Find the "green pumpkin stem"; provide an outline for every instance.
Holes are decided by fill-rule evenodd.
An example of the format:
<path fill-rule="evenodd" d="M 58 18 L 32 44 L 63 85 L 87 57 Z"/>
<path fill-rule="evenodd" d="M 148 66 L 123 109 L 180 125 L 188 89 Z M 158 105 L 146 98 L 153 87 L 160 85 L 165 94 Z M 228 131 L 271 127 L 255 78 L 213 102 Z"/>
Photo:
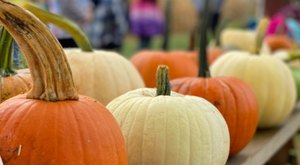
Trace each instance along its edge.
<path fill-rule="evenodd" d="M 263 19 L 261 19 L 257 27 L 256 32 L 257 30 L 256 34 L 257 32 L 256 41 L 256 49 L 254 53 L 257 54 L 259 54 L 261 49 L 263 45 L 263 42 L 267 28 L 268 24 L 269 24 L 269 20 L 265 18 Z"/>
<path fill-rule="evenodd" d="M 161 66 L 158 66 L 156 74 L 157 84 L 156 83 L 157 89 L 157 91 L 156 96 L 165 95 L 166 95 L 170 96 L 171 92 L 170 81 L 169 83 L 168 72 L 168 67 L 164 65 L 159 65 Z"/>
<path fill-rule="evenodd" d="M 32 4 L 28 2 L 21 2 L 20 5 L 34 14 L 41 20 L 46 23 L 50 23 L 55 25 L 56 26 L 69 33 L 75 41 L 77 45 L 81 48 L 82 51 L 88 52 L 92 52 L 94 50 L 93 49 L 89 40 L 88 41 L 88 37 L 84 34 L 84 32 L 78 27 L 79 26 L 70 20 L 62 16 L 55 14 L 51 13 Z"/>
<path fill-rule="evenodd" d="M 210 21 L 210 7 L 209 0 L 205 0 L 205 8 L 202 14 L 201 12 L 201 20 L 198 22 L 200 23 L 199 27 L 200 35 L 200 39 L 199 44 L 200 42 L 199 50 L 199 62 L 198 62 L 200 67 L 199 68 L 198 76 L 201 77 L 207 77 L 210 75 L 209 70 L 209 68 L 207 60 L 207 47 L 208 41 L 207 34 L 208 28 Z"/>
<path fill-rule="evenodd" d="M 291 62 L 297 60 L 299 60 L 300 58 L 300 50 L 292 50 L 288 52 L 289 56 L 289 58 L 283 61 L 287 62 Z"/>
<path fill-rule="evenodd" d="M 3 0 L 0 0 L 0 23 L 11 35 L 15 41 L 16 41 L 27 60 L 33 81 L 33 86 L 27 95 L 27 98 L 34 99 L 38 99 L 48 101 L 77 100 L 78 96 L 73 80 L 71 70 L 63 49 L 55 37 L 51 33 L 46 25 L 27 11 L 20 7 Z"/>
<path fill-rule="evenodd" d="M 16 74 L 16 72 L 11 68 L 12 58 L 12 50 L 13 40 L 10 34 L 2 27 L 0 27 L 0 76 L 3 77 L 7 77 Z"/>
<path fill-rule="evenodd" d="M 171 0 L 165 0 L 165 27 L 163 35 L 163 37 L 162 50 L 166 51 L 169 50 L 169 42 L 170 32 L 171 16 L 171 10 L 172 6 L 171 8 L 172 3 L 171 5 Z"/>

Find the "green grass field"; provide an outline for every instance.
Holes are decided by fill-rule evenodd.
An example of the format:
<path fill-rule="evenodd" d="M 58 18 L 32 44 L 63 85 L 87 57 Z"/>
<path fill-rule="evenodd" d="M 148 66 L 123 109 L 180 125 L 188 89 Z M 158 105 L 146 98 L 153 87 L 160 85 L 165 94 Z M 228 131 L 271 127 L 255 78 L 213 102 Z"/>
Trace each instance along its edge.
<path fill-rule="evenodd" d="M 186 50 L 188 49 L 189 41 L 189 35 L 187 34 L 181 33 L 183 34 L 172 34 L 170 37 L 169 49 L 172 50 Z M 135 36 L 129 35 L 124 39 L 123 46 L 123 47 L 120 53 L 124 56 L 124 57 L 129 58 L 135 53 L 139 50 L 137 50 L 138 46 L 138 40 Z M 161 50 L 162 41 L 162 37 L 160 36 L 153 38 L 152 44 L 150 49 L 153 50 Z"/>

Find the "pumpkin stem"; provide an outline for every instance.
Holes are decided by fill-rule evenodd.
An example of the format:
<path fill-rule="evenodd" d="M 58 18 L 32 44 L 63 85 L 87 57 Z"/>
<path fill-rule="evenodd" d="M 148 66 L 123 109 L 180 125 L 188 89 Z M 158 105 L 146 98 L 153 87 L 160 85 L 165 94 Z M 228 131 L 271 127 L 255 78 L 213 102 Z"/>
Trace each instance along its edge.
<path fill-rule="evenodd" d="M 259 54 L 263 44 L 263 42 L 265 35 L 267 27 L 269 23 L 269 20 L 266 18 L 262 18 L 264 19 L 261 19 L 257 27 L 256 32 L 257 30 L 256 35 L 256 49 L 254 53 L 257 54 Z"/>
<path fill-rule="evenodd" d="M 195 29 L 194 27 L 190 33 L 189 41 L 189 45 L 188 50 L 191 51 L 195 50 L 196 34 L 197 29 L 195 26 Z"/>
<path fill-rule="evenodd" d="M 200 42 L 199 51 L 199 62 L 198 62 L 200 67 L 199 68 L 198 76 L 201 77 L 206 77 L 210 75 L 209 70 L 207 59 L 207 46 L 208 42 L 207 35 L 208 28 L 210 21 L 210 7 L 209 0 L 205 0 L 205 8 L 203 12 L 199 14 L 201 14 L 201 21 L 199 21 L 200 25 L 199 24 L 200 38 L 199 44 Z"/>
<path fill-rule="evenodd" d="M 72 74 L 63 49 L 56 39 L 49 30 L 47 26 L 27 11 L 15 5 L 5 1 L 0 0 L 0 22 L 12 36 L 16 41 L 27 60 L 33 81 L 33 86 L 30 92 L 28 93 L 27 98 L 34 99 L 38 99 L 48 101 L 71 100 L 78 99 L 78 95 L 73 82 Z"/>
<path fill-rule="evenodd" d="M 88 38 L 84 33 L 78 26 L 78 25 L 73 22 L 67 18 L 63 17 L 63 16 L 51 13 L 46 10 L 42 9 L 37 6 L 32 4 L 33 3 L 25 2 L 19 2 L 18 4 L 28 10 L 34 14 L 41 20 L 44 22 L 49 23 L 51 23 L 58 27 L 67 32 L 72 36 L 76 43 L 81 49 L 83 51 L 87 52 L 91 52 L 94 50 L 93 49 L 89 40 L 88 39 Z"/>
<path fill-rule="evenodd" d="M 170 31 L 171 17 L 171 0 L 165 0 L 165 27 L 163 35 L 163 37 L 162 50 L 166 51 L 169 50 L 169 46 L 168 48 L 169 42 Z"/>
<path fill-rule="evenodd" d="M 12 56 L 12 50 L 13 40 L 10 34 L 2 27 L 0 27 L 0 64 L 0 76 L 3 77 L 7 77 L 16 74 L 16 72 L 11 68 Z"/>
<path fill-rule="evenodd" d="M 299 60 L 300 58 L 300 50 L 293 50 L 288 52 L 289 56 L 289 58 L 283 61 L 287 62 L 291 62 L 297 60 Z"/>
<path fill-rule="evenodd" d="M 156 96 L 165 95 L 171 96 L 170 95 L 171 93 L 171 89 L 169 80 L 168 75 L 168 67 L 165 65 L 159 65 L 157 69 L 156 76 L 157 82 L 156 87 L 157 85 L 157 92 Z"/>
<path fill-rule="evenodd" d="M 216 46 L 220 47 L 221 45 L 221 39 L 220 41 L 222 31 L 227 27 L 228 21 L 225 17 L 218 25 L 216 30 L 215 41 L 216 39 L 215 43 L 215 47 Z"/>

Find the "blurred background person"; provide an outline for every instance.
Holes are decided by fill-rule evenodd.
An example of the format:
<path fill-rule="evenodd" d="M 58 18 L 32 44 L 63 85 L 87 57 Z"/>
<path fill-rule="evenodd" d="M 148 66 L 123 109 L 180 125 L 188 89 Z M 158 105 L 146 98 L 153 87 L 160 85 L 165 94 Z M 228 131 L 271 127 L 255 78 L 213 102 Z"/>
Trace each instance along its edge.
<path fill-rule="evenodd" d="M 139 49 L 147 49 L 150 47 L 151 43 L 151 39 L 155 36 L 163 33 L 164 31 L 165 23 L 163 15 L 161 10 L 158 5 L 156 0 L 134 0 L 130 8 L 129 18 L 131 27 L 131 32 L 139 38 Z"/>
<path fill-rule="evenodd" d="M 93 4 L 91 0 L 48 0 L 47 5 L 47 7 L 49 11 L 63 16 L 73 21 L 86 33 L 87 27 L 90 23 L 93 17 Z M 55 36 L 56 36 L 63 47 L 77 47 L 76 43 L 68 33 L 52 25 L 50 25 L 50 29 Z"/>
<path fill-rule="evenodd" d="M 211 31 L 213 34 L 214 36 L 216 33 L 217 27 L 220 19 L 221 11 L 224 1 L 223 3 L 223 0 L 210 0 L 210 7 L 211 19 L 209 27 Z M 204 10 L 204 0 L 193 0 L 193 2 L 195 6 L 198 13 L 198 14 L 202 14 L 202 13 Z"/>
<path fill-rule="evenodd" d="M 120 51 L 124 37 L 128 30 L 128 8 L 127 1 L 123 0 L 93 0 L 94 4 L 94 16 L 92 21 L 87 30 L 88 36 L 94 48 L 107 50 L 111 50 Z"/>

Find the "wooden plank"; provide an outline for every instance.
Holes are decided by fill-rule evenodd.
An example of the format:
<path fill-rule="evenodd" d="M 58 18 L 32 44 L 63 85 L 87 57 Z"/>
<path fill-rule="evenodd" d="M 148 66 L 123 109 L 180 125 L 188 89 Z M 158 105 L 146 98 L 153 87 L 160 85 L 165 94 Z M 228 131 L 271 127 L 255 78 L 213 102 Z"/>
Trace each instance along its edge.
<path fill-rule="evenodd" d="M 279 128 L 262 130 L 258 130 L 253 139 L 239 154 L 233 157 L 229 158 L 227 165 L 261 165 L 266 163 L 275 153 L 295 135 L 300 128 L 300 105 L 297 105 L 293 113 L 287 121 Z"/>

